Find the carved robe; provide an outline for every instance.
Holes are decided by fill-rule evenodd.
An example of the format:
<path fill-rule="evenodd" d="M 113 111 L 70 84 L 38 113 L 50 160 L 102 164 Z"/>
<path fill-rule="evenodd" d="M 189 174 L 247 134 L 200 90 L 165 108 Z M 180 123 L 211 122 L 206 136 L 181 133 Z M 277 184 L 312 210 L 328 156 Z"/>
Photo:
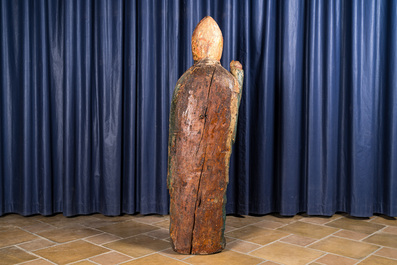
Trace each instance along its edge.
<path fill-rule="evenodd" d="M 221 66 L 219 61 L 206 58 L 197 62 L 179 78 L 175 88 L 171 106 L 169 136 L 168 187 L 170 192 L 170 235 L 174 250 L 180 253 L 189 254 L 207 254 L 219 252 L 226 246 L 224 237 L 226 193 L 229 171 L 229 162 L 236 129 L 237 117 L 243 78 L 243 70 L 233 67 L 233 63 L 237 63 L 241 67 L 238 62 L 231 63 L 233 75 Z"/>

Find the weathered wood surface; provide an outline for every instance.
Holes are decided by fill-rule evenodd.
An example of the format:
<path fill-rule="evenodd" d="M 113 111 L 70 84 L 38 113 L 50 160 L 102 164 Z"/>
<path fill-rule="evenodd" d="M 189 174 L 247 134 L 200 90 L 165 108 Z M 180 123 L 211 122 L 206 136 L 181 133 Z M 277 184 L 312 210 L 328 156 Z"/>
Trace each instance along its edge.
<path fill-rule="evenodd" d="M 170 193 L 170 233 L 173 249 L 179 253 L 190 254 L 209 254 L 221 251 L 225 246 L 224 234 L 226 193 L 229 171 L 229 161 L 236 130 L 237 116 L 243 79 L 243 71 L 240 62 L 231 61 L 231 73 L 222 67 L 219 61 L 222 53 L 223 37 L 218 25 L 211 17 L 206 17 L 200 21 L 193 33 L 192 40 L 192 50 L 195 63 L 177 82 L 171 104 L 169 142 L 168 186 Z"/>
<path fill-rule="evenodd" d="M 240 89 L 236 78 L 222 67 L 219 62 L 207 59 L 198 62 L 185 73 L 178 82 L 175 90 L 171 108 L 169 154 L 169 171 L 168 182 L 171 198 L 170 216 L 171 220 L 170 229 L 170 234 L 174 250 L 180 253 L 189 254 L 209 254 L 221 251 L 225 245 L 224 235 L 226 192 L 231 147 L 236 125 L 239 101 Z"/>

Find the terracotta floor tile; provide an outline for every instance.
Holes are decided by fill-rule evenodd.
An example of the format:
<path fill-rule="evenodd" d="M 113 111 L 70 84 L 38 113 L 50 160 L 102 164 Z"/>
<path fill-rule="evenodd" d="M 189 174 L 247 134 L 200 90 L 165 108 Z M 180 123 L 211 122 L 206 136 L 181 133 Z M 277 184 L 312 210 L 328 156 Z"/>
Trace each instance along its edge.
<path fill-rule="evenodd" d="M 394 260 L 383 257 L 378 256 L 374 255 L 372 255 L 361 262 L 358 264 L 363 265 L 397 265 L 397 260 Z"/>
<path fill-rule="evenodd" d="M 0 263 L 3 264 L 15 264 L 28 261 L 31 260 L 37 259 L 37 257 L 33 255 L 29 254 L 22 250 L 16 247 L 12 246 L 0 249 Z"/>
<path fill-rule="evenodd" d="M 111 219 L 97 219 L 93 220 L 88 221 L 90 222 L 82 223 L 78 223 L 79 225 L 83 225 L 87 227 L 94 228 L 104 227 L 105 226 L 114 224 L 121 223 L 121 221 L 119 221 Z"/>
<path fill-rule="evenodd" d="M 88 261 L 89 260 L 81 260 L 83 261 L 79 261 L 72 264 L 75 265 L 89 265 L 96 264 L 96 263 Z"/>
<path fill-rule="evenodd" d="M 154 254 L 145 257 L 130 261 L 126 263 L 123 263 L 123 265 L 147 265 L 151 264 L 156 265 L 154 264 L 174 265 L 185 265 L 186 263 L 164 256 L 159 254 Z"/>
<path fill-rule="evenodd" d="M 105 218 L 103 219 L 92 216 L 78 216 L 72 218 L 77 218 L 72 222 L 93 228 L 95 228 L 107 225 L 121 222 L 131 220 L 134 218 L 124 218 L 120 219 L 116 217 L 111 217 Z"/>
<path fill-rule="evenodd" d="M 139 214 L 132 214 L 134 215 L 129 214 L 125 214 L 117 216 L 108 216 L 101 214 L 94 214 L 90 216 L 97 218 L 97 219 L 110 220 L 114 221 L 121 222 L 127 221 L 135 219 L 138 215 Z"/>
<path fill-rule="evenodd" d="M 335 215 L 333 216 L 305 216 L 299 221 L 315 224 L 324 224 L 340 218 L 342 217 L 340 216 Z"/>
<path fill-rule="evenodd" d="M 163 220 L 165 221 L 161 221 L 153 224 L 154 226 L 159 227 L 165 229 L 169 229 L 170 225 L 170 220 Z"/>
<path fill-rule="evenodd" d="M 251 225 L 251 226 L 244 227 L 225 234 L 229 237 L 237 238 L 243 240 L 249 241 L 255 243 L 264 245 L 289 235 L 290 234 L 280 231 L 279 231 L 267 229 L 262 228 Z"/>
<path fill-rule="evenodd" d="M 134 221 L 146 223 L 144 224 L 152 224 L 166 220 L 169 220 L 169 218 L 168 216 L 158 215 L 138 215 L 134 220 Z"/>
<path fill-rule="evenodd" d="M 336 236 L 342 237 L 355 240 L 360 240 L 368 236 L 368 234 L 366 234 L 349 230 L 342 230 L 334 234 Z"/>
<path fill-rule="evenodd" d="M 25 226 L 23 226 L 23 229 L 33 233 L 35 233 L 47 230 L 54 229 L 55 227 L 46 223 L 39 222 Z"/>
<path fill-rule="evenodd" d="M 293 235 L 289 236 L 280 240 L 280 241 L 293 244 L 295 245 L 304 246 L 308 245 L 316 241 L 317 240 L 312 238 L 296 235 Z"/>
<path fill-rule="evenodd" d="M 226 224 L 224 233 L 226 233 L 237 229 L 237 228 L 229 226 L 228 227 Z"/>
<path fill-rule="evenodd" d="M 337 228 L 350 230 L 353 231 L 367 234 L 371 234 L 385 227 L 384 226 L 384 225 L 377 224 L 369 222 L 364 220 L 347 218 L 343 218 L 336 220 L 326 224 L 328 226 Z"/>
<path fill-rule="evenodd" d="M 145 234 L 159 239 L 164 239 L 169 238 L 169 230 L 167 229 L 159 229 L 152 231 Z"/>
<path fill-rule="evenodd" d="M 318 239 L 322 238 L 338 231 L 338 229 L 325 226 L 317 225 L 299 221 L 294 223 L 293 223 L 278 229 L 278 230 L 287 232 L 307 237 Z"/>
<path fill-rule="evenodd" d="M 374 223 L 385 225 L 393 226 L 397 226 L 397 218 L 384 216 L 379 216 L 377 217 L 372 219 L 371 222 Z"/>
<path fill-rule="evenodd" d="M 188 255 L 180 254 L 176 252 L 171 248 L 170 248 L 163 250 L 160 252 L 162 255 L 166 255 L 166 256 L 176 259 L 181 260 L 194 256 L 192 255 Z"/>
<path fill-rule="evenodd" d="M 34 235 L 24 231 L 18 228 L 14 228 L 1 232 L 0 233 L 0 239 L 1 237 L 0 244 L 0 248 L 3 247 L 21 243 L 33 240 L 38 239 L 38 237 Z"/>
<path fill-rule="evenodd" d="M 309 260 L 307 264 L 355 264 L 363 259 L 361 264 L 397 264 L 397 220 L 389 217 L 375 216 L 368 219 L 349 217 L 345 214 L 323 217 L 300 215 L 293 217 L 284 217 L 276 215 L 236 217 L 228 215 L 230 225 L 226 226 L 226 250 L 218 254 L 206 256 L 180 255 L 171 249 L 169 239 L 169 216 L 151 215 L 128 215 L 109 217 L 98 214 L 68 218 L 61 214 L 49 217 L 39 216 L 26 217 L 12 214 L 0 217 L 0 264 L 14 264 L 22 261 L 10 260 L 30 257 L 22 264 L 37 265 L 54 264 L 47 260 L 36 256 L 40 253 L 49 257 L 53 254 L 53 261 L 60 265 L 71 261 L 73 265 L 96 264 L 137 264 L 155 262 L 154 264 L 175 264 L 171 262 L 187 264 L 192 261 L 196 264 L 245 264 L 246 257 L 256 259 L 252 264 L 272 265 L 277 264 L 299 264 L 300 255 L 308 259 L 311 255 L 301 254 L 301 251 L 313 251 L 323 256 Z M 282 259 L 292 255 L 296 260 L 282 262 L 276 258 L 270 261 L 259 255 L 276 255 L 280 245 L 289 247 L 277 258 Z M 57 244 L 52 241 L 61 242 L 71 239 L 75 242 Z M 74 243 L 83 244 L 82 246 L 77 245 L 69 246 Z M 45 234 L 49 240 L 40 237 Z M 35 255 L 23 251 L 32 251 Z M 323 228 L 329 231 L 324 234 Z M 239 261 L 237 256 L 244 257 Z M 271 246 L 276 249 L 269 250 Z"/>
<path fill-rule="evenodd" d="M 85 216 L 71 217 L 67 217 L 62 214 L 56 214 L 58 215 L 50 216 L 41 216 L 37 217 L 40 221 L 56 227 L 63 227 L 73 225 L 81 225 L 82 222 L 87 222 L 89 218 L 90 219 L 94 217 L 90 216 Z"/>
<path fill-rule="evenodd" d="M 119 223 L 106 226 L 98 228 L 99 230 L 122 237 L 124 238 L 151 231 L 159 229 L 159 228 L 154 226 L 136 222 L 132 221 L 127 221 L 125 222 Z"/>
<path fill-rule="evenodd" d="M 351 240 L 342 238 L 332 237 L 332 236 L 327 238 L 313 244 L 308 247 L 332 253 L 339 255 L 356 259 L 361 259 L 365 257 L 378 249 L 378 247 L 370 244 Z"/>
<path fill-rule="evenodd" d="M 336 265 L 334 264 L 341 265 L 353 265 L 357 263 L 358 261 L 358 260 L 340 256 L 335 255 L 331 254 L 328 254 L 324 256 L 317 260 L 317 262 L 328 265 Z"/>
<path fill-rule="evenodd" d="M 55 229 L 59 228 L 61 229 L 65 228 L 70 229 L 79 229 L 88 228 L 79 223 L 70 222 L 66 221 L 62 221 L 62 222 L 51 224 L 51 225 L 55 227 Z"/>
<path fill-rule="evenodd" d="M 129 260 L 133 259 L 132 258 L 123 254 L 116 252 L 111 252 L 103 254 L 93 257 L 89 258 L 90 260 L 100 264 L 107 265 L 113 265 L 128 261 Z"/>
<path fill-rule="evenodd" d="M 123 253 L 132 257 L 140 257 L 155 252 L 166 249 L 170 247 L 170 243 L 162 240 L 157 239 L 144 235 L 139 235 L 132 237 L 112 242 L 104 245 L 106 247 L 117 251 Z"/>
<path fill-rule="evenodd" d="M 270 230 L 270 231 L 258 236 L 249 239 L 246 241 L 250 241 L 250 242 L 262 245 L 265 245 L 278 240 L 284 237 L 288 236 L 288 234 L 283 232 L 279 231 Z"/>
<path fill-rule="evenodd" d="M 88 258 L 92 256 L 98 255 L 110 251 L 106 249 L 81 240 L 76 241 L 47 248 L 36 251 L 34 253 L 49 260 L 58 264 L 66 264 L 72 262 L 77 261 Z"/>
<path fill-rule="evenodd" d="M 261 248 L 250 253 L 251 255 L 275 262 L 282 263 L 280 264 L 297 265 L 306 264 L 318 258 L 325 253 L 319 251 L 289 244 L 279 242 L 275 242 L 275 243 L 265 246 Z"/>
<path fill-rule="evenodd" d="M 229 243 L 236 241 L 234 240 L 238 240 L 236 239 L 231 237 L 225 236 L 226 244 L 231 244 Z"/>
<path fill-rule="evenodd" d="M 0 226 L 5 226 L 10 225 L 14 227 L 21 227 L 31 225 L 37 223 L 39 223 L 37 217 L 33 216 L 29 217 L 22 216 L 18 214 L 10 214 L 0 217 Z"/>
<path fill-rule="evenodd" d="M 24 249 L 30 251 L 34 251 L 43 248 L 51 246 L 55 244 L 55 243 L 46 239 L 40 239 L 42 238 L 27 242 L 17 245 L 20 247 Z"/>
<path fill-rule="evenodd" d="M 230 250 L 225 250 L 221 252 L 213 255 L 198 255 L 188 258 L 183 261 L 193 264 L 214 265 L 242 265 L 240 264 L 248 265 L 252 265 L 260 263 L 264 261 L 262 259 L 243 254 L 238 253 Z"/>
<path fill-rule="evenodd" d="M 86 228 L 90 229 L 92 228 L 89 228 L 80 224 L 74 223 L 65 223 L 62 225 L 60 225 L 54 228 L 55 229 L 73 230 L 88 229 Z M 47 231 L 42 231 L 45 232 L 50 230 L 45 230 Z"/>
<path fill-rule="evenodd" d="M 99 245 L 111 242 L 117 240 L 121 239 L 121 237 L 110 234 L 104 233 L 102 234 L 97 235 L 87 238 L 84 239 L 84 240 L 95 244 L 99 244 Z"/>
<path fill-rule="evenodd" d="M 57 228 L 55 229 L 49 230 L 37 233 L 39 235 L 55 242 L 60 243 L 64 243 L 70 241 L 77 240 L 75 239 L 80 239 L 98 234 L 100 234 L 100 232 L 89 228 L 73 229 L 69 228 Z"/>
<path fill-rule="evenodd" d="M 95 217 L 93 215 L 85 216 L 68 217 L 61 215 L 63 214 L 59 214 L 57 215 L 48 217 L 46 216 L 42 216 L 40 217 L 40 221 L 48 224 L 58 228 L 69 227 L 79 227 L 79 228 L 83 227 L 88 226 L 92 228 L 95 228 L 111 224 L 117 223 L 117 221 L 113 219 L 107 219 L 103 220 Z"/>
<path fill-rule="evenodd" d="M 389 227 L 387 227 L 382 230 L 382 231 L 386 233 L 395 234 L 397 235 L 397 227 L 391 226 Z"/>
<path fill-rule="evenodd" d="M 262 221 L 258 223 L 252 224 L 255 226 L 263 228 L 272 229 L 276 229 L 280 227 L 285 225 L 284 223 L 276 222 L 267 220 L 263 220 L 265 221 Z"/>
<path fill-rule="evenodd" d="M 53 263 L 43 259 L 37 259 L 23 263 L 23 265 L 53 265 Z"/>
<path fill-rule="evenodd" d="M 397 249 L 394 248 L 382 247 L 383 248 L 373 254 L 389 258 L 396 259 L 397 261 Z"/>
<path fill-rule="evenodd" d="M 11 229 L 15 229 L 17 227 L 12 225 L 6 224 L 2 225 L 1 223 L 0 225 L 0 233 L 3 232 L 7 231 Z"/>
<path fill-rule="evenodd" d="M 367 242 L 379 245 L 395 248 L 397 248 L 397 235 L 384 233 L 377 233 L 363 240 L 366 242 Z"/>
<path fill-rule="evenodd" d="M 245 226 L 262 221 L 262 218 L 260 217 L 248 216 L 240 216 L 242 217 L 232 216 L 231 215 L 226 217 L 226 225 L 229 226 L 233 227 L 238 228 Z"/>
<path fill-rule="evenodd" d="M 225 236 L 241 239 L 245 240 L 253 237 L 258 236 L 258 233 L 263 233 L 267 231 L 272 231 L 269 229 L 265 229 L 255 226 L 252 225 L 245 227 L 233 230 L 233 231 L 226 233 L 225 232 Z"/>
<path fill-rule="evenodd" d="M 249 242 L 238 240 L 226 245 L 226 248 L 232 250 L 244 253 L 247 253 L 259 248 L 261 246 L 257 244 L 253 244 Z"/>

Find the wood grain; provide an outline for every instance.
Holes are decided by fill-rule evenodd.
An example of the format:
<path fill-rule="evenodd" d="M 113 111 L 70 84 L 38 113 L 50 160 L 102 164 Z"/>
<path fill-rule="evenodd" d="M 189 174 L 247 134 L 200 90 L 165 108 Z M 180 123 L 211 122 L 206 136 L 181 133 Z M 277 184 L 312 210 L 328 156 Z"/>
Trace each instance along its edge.
<path fill-rule="evenodd" d="M 170 120 L 168 184 L 171 199 L 170 206 L 170 233 L 173 249 L 179 253 L 190 254 L 209 254 L 221 251 L 225 246 L 224 236 L 226 191 L 228 180 L 231 148 L 235 131 L 241 89 L 237 78 L 222 67 L 219 61 L 206 58 L 195 63 L 177 82 L 171 106 Z M 234 67 L 235 71 L 239 72 L 242 79 L 242 69 Z"/>

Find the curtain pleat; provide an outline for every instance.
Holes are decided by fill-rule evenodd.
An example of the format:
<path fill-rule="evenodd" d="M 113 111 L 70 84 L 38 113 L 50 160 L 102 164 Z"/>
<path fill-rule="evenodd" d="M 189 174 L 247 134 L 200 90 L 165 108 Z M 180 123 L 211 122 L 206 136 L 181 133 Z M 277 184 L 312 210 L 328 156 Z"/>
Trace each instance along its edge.
<path fill-rule="evenodd" d="M 355 216 L 370 216 L 376 213 L 397 217 L 397 49 L 397 2 L 384 0 L 362 1 L 321 0 L 303 1 L 288 0 L 224 1 L 153 1 L 102 0 L 92 1 L 3 0 L 0 8 L 0 216 L 9 213 L 50 215 L 61 211 L 66 216 L 99 212 L 108 215 L 143 213 L 168 214 L 169 200 L 166 184 L 167 169 L 169 108 L 174 87 L 178 79 L 193 63 L 190 40 L 193 29 L 204 16 L 211 15 L 218 23 L 224 35 L 224 49 L 221 63 L 227 70 L 231 60 L 240 60 L 245 70 L 244 88 L 240 107 L 237 133 L 230 164 L 230 179 L 227 196 L 227 212 L 239 214 L 266 214 L 272 212 L 289 215 L 305 212 L 311 215 L 331 215 L 340 210 Z"/>

